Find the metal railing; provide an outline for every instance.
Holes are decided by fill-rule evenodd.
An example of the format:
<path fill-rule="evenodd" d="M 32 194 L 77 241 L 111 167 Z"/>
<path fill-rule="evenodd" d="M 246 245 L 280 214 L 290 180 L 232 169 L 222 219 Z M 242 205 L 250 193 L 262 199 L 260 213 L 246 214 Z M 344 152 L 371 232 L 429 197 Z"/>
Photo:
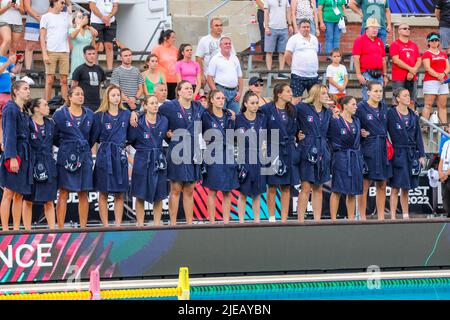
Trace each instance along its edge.
<path fill-rule="evenodd" d="M 211 17 L 213 13 L 214 13 L 221 8 L 231 1 L 232 0 L 223 0 L 223 2 L 219 4 L 205 14 L 205 18 L 206 16 L 208 19 L 208 35 L 211 31 L 211 26 L 210 28 L 211 21 Z"/>
<path fill-rule="evenodd" d="M 147 52 L 148 49 L 156 34 L 159 29 L 160 31 L 161 25 L 162 25 L 166 23 L 166 20 L 160 20 L 157 25 L 149 39 L 149 40 L 146 45 L 143 51 L 143 52 Z M 141 61 L 144 55 L 144 54 L 141 54 L 140 59 Z"/>
<path fill-rule="evenodd" d="M 421 116 L 420 121 L 424 124 L 429 127 L 428 134 L 428 149 L 431 150 L 434 146 L 438 148 L 439 151 L 439 149 L 441 142 L 442 135 L 447 136 L 445 137 L 450 138 L 450 134 L 445 131 L 440 127 L 443 125 L 436 124 L 428 120 Z M 435 137 L 435 133 L 436 135 L 436 140 Z"/>

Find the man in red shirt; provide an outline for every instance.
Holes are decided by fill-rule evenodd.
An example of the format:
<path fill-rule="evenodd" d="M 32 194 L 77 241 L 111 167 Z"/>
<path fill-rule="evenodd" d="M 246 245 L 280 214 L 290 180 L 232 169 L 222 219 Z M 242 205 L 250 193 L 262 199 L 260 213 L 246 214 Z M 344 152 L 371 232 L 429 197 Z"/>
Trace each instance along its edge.
<path fill-rule="evenodd" d="M 392 68 L 392 90 L 401 87 L 408 89 L 411 97 L 411 102 L 415 99 L 417 92 L 417 74 L 422 62 L 417 44 L 410 39 L 411 27 L 407 24 L 404 23 L 399 25 L 398 30 L 398 39 L 391 43 L 389 50 L 389 53 L 393 61 Z"/>
<path fill-rule="evenodd" d="M 356 75 L 362 87 L 362 99 L 368 100 L 366 84 L 369 81 L 373 81 L 378 82 L 382 85 L 386 86 L 388 82 L 387 73 L 387 64 L 384 44 L 381 39 L 377 37 L 380 26 L 376 18 L 368 18 L 366 22 L 366 32 L 354 41 L 352 52 L 353 56 Z"/>

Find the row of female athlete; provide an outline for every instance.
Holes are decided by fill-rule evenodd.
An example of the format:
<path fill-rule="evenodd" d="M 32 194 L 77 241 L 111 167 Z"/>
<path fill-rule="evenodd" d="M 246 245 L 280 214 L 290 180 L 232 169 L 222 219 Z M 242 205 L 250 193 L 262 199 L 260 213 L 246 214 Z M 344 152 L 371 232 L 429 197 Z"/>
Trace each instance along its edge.
<path fill-rule="evenodd" d="M 99 192 L 99 214 L 104 227 L 108 225 L 107 196 L 114 193 L 115 225 L 121 225 L 124 203 L 124 193 L 130 190 L 126 147 L 130 144 L 135 150 L 131 180 L 131 195 L 136 197 L 136 217 L 138 226 L 144 225 L 144 201 L 153 203 L 154 223 L 160 225 L 163 200 L 169 195 L 170 224 L 175 225 L 181 193 L 187 224 L 193 221 L 193 191 L 196 182 L 200 181 L 208 189 L 207 208 L 210 222 L 214 224 L 217 192 L 223 193 L 222 209 L 224 224 L 230 221 L 231 190 L 240 190 L 238 202 L 239 221 L 243 223 L 247 197 L 251 197 L 255 223 L 260 221 L 260 195 L 266 192 L 270 221 L 274 220 L 277 188 L 281 188 L 281 220 L 287 221 L 291 188 L 301 183 L 297 212 L 299 221 L 303 221 L 311 192 L 314 218 L 319 221 L 322 211 L 322 185 L 331 179 L 330 211 L 332 219 L 336 219 L 340 196 L 345 194 L 348 218 L 354 220 L 357 196 L 361 219 L 365 219 L 367 194 L 371 180 L 376 182 L 376 205 L 379 219 L 384 219 L 386 191 L 387 183 L 392 187 L 390 202 L 391 214 L 396 212 L 399 192 L 404 219 L 408 217 L 408 190 L 417 187 L 420 169 L 424 164 L 424 148 L 417 114 L 409 108 L 410 98 L 408 90 L 399 88 L 393 93 L 397 106 L 389 108 L 383 101 L 382 86 L 372 81 L 367 84 L 369 99 L 358 103 L 354 97 L 346 96 L 339 100 L 340 109 L 329 107 L 330 100 L 326 86 L 313 86 L 306 100 L 294 106 L 291 102 L 293 92 L 287 83 L 276 84 L 273 91 L 273 101 L 260 107 L 258 96 L 251 92 L 245 93 L 240 114 L 234 114 L 224 108 L 225 97 L 222 92 L 214 90 L 208 95 L 208 108 L 193 100 L 192 85 L 186 81 L 179 82 L 176 90 L 178 98 L 159 106 L 156 97 L 150 95 L 144 100 L 142 112 L 135 113 L 125 109 L 121 103 L 121 89 L 113 84 L 106 89 L 101 106 L 95 113 L 83 106 L 84 96 L 81 87 L 74 87 L 69 91 L 67 104 L 56 111 L 50 120 L 48 103 L 43 99 L 30 100 L 30 88 L 26 82 L 18 81 L 12 85 L 12 97 L 3 110 L 3 150 L 0 169 L 0 181 L 4 190 L 0 208 L 2 228 L 7 231 L 12 203 L 13 229 L 18 231 L 22 216 L 25 229 L 31 229 L 32 203 L 43 203 L 49 228 L 55 228 L 55 211 L 53 203 L 57 198 L 56 213 L 58 228 L 64 227 L 69 192 L 78 192 L 80 226 L 85 227 L 88 220 L 88 191 L 95 190 Z M 245 165 L 224 162 L 205 165 L 197 162 L 179 163 L 172 159 L 172 151 L 180 141 L 171 138 L 176 129 L 185 129 L 191 134 L 182 138 L 193 146 L 195 140 L 194 125 L 195 121 L 201 121 L 203 131 L 214 128 L 224 135 L 228 128 L 243 131 L 268 129 L 267 143 L 257 143 L 257 148 L 266 148 L 270 155 L 273 129 L 280 148 L 273 175 L 261 174 L 262 163 L 249 164 L 250 147 L 237 152 L 246 152 Z M 91 148 L 99 142 L 94 166 Z M 168 153 L 163 150 L 163 139 L 169 142 Z M 58 147 L 56 162 L 53 156 L 53 145 Z M 391 156 L 390 138 L 395 152 Z"/>

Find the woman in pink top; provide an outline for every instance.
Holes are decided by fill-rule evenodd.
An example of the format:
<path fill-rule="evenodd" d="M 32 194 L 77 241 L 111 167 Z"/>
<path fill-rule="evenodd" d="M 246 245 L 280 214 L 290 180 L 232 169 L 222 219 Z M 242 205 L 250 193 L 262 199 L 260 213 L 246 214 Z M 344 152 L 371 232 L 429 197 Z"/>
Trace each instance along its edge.
<path fill-rule="evenodd" d="M 159 45 L 154 48 L 151 53 L 156 55 L 158 58 L 159 69 L 163 74 L 167 84 L 168 90 L 168 99 L 175 99 L 175 91 L 177 84 L 177 82 L 175 66 L 177 62 L 178 50 L 174 45 L 175 41 L 175 32 L 169 29 L 164 31 L 162 31 L 158 41 Z"/>
<path fill-rule="evenodd" d="M 194 98 L 196 98 L 199 93 L 201 85 L 201 71 L 200 67 L 198 63 L 192 60 L 192 55 L 193 49 L 190 44 L 181 44 L 181 45 L 178 51 L 178 56 L 176 66 L 176 73 L 177 83 L 179 83 L 183 80 L 189 81 L 192 85 L 194 90 Z"/>

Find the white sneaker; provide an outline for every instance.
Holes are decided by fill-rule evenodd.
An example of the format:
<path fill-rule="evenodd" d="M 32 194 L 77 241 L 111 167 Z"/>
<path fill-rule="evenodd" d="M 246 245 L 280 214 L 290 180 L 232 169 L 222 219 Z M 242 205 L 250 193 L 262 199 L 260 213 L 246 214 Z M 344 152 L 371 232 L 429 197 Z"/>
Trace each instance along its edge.
<path fill-rule="evenodd" d="M 268 220 L 270 223 L 275 223 L 276 221 L 276 217 L 274 216 L 270 216 Z"/>

